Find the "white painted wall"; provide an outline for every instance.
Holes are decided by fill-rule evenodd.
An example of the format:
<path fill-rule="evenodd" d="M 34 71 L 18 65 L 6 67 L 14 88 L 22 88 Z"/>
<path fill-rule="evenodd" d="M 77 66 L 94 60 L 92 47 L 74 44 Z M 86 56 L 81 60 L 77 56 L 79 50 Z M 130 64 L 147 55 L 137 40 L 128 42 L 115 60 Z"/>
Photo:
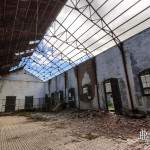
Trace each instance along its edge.
<path fill-rule="evenodd" d="M 0 111 L 4 111 L 5 109 L 6 108 L 2 107 L 2 99 L 6 100 L 6 96 L 16 96 L 16 109 L 23 109 L 24 107 L 25 100 L 25 96 L 33 96 L 34 98 L 34 105 L 38 105 L 39 101 L 40 100 L 36 100 L 40 98 L 41 98 L 42 101 L 45 96 L 45 91 L 47 91 L 47 84 L 38 79 L 31 75 L 27 73 L 26 74 L 24 70 L 22 70 L 10 74 L 6 76 L 1 78 L 0 81 Z M 5 104 L 5 101 L 3 101 L 3 104 Z"/>

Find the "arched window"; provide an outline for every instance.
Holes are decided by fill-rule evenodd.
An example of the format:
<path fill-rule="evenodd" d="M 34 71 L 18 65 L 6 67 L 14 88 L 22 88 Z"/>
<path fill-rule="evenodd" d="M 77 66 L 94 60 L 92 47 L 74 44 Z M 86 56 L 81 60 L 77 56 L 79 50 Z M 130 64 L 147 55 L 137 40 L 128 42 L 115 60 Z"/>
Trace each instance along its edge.
<path fill-rule="evenodd" d="M 143 95 L 148 96 L 146 95 L 150 95 L 150 69 L 147 69 L 143 71 L 140 73 L 140 81 Z"/>

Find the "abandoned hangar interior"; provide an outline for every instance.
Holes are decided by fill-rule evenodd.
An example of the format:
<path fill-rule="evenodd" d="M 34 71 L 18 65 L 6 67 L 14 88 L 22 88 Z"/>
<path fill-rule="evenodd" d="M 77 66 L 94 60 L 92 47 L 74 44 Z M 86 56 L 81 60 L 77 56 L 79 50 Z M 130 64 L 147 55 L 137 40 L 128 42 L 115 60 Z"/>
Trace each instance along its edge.
<path fill-rule="evenodd" d="M 150 1 L 146 0 L 83 0 L 2 0 L 0 3 L 0 91 L 0 112 L 12 112 L 22 110 L 33 110 L 37 109 L 49 111 L 54 110 L 63 105 L 65 107 L 75 107 L 79 109 L 90 109 L 106 111 L 114 111 L 119 114 L 138 113 L 150 114 Z"/>

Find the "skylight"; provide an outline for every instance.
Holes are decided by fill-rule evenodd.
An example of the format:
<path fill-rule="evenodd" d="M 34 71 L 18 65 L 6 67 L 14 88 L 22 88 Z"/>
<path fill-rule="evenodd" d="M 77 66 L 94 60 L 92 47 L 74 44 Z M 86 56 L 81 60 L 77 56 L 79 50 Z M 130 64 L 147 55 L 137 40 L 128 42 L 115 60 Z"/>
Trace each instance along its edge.
<path fill-rule="evenodd" d="M 22 64 L 25 64 L 25 70 L 31 73 L 37 77 L 45 81 L 75 66 L 88 59 L 93 57 L 124 40 L 149 27 L 150 21 L 150 1 L 146 0 L 95 0 L 68 0 L 66 4 L 61 11 L 55 20 L 48 29 L 45 35 L 36 48 L 32 56 L 28 58 L 22 60 Z M 35 44 L 33 43 L 37 41 L 31 41 L 30 43 Z"/>

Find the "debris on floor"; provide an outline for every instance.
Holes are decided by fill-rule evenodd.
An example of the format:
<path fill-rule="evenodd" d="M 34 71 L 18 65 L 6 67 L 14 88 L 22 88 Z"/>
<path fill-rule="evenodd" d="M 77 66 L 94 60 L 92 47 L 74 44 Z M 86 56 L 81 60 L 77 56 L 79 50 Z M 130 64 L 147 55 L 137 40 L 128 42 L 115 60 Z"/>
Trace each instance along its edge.
<path fill-rule="evenodd" d="M 74 111 L 64 111 L 57 113 L 52 112 L 50 113 L 31 113 L 26 116 L 17 115 L 0 117 L 0 129 L 1 133 L 0 142 L 0 150 L 35 150 L 112 150 L 116 149 L 121 150 L 150 150 L 150 144 L 142 142 L 138 139 L 141 129 L 145 129 L 146 131 L 150 131 L 150 118 L 136 119 L 127 118 L 113 114 L 108 113 L 102 113 L 95 111 L 84 111 L 80 112 L 72 110 Z"/>

